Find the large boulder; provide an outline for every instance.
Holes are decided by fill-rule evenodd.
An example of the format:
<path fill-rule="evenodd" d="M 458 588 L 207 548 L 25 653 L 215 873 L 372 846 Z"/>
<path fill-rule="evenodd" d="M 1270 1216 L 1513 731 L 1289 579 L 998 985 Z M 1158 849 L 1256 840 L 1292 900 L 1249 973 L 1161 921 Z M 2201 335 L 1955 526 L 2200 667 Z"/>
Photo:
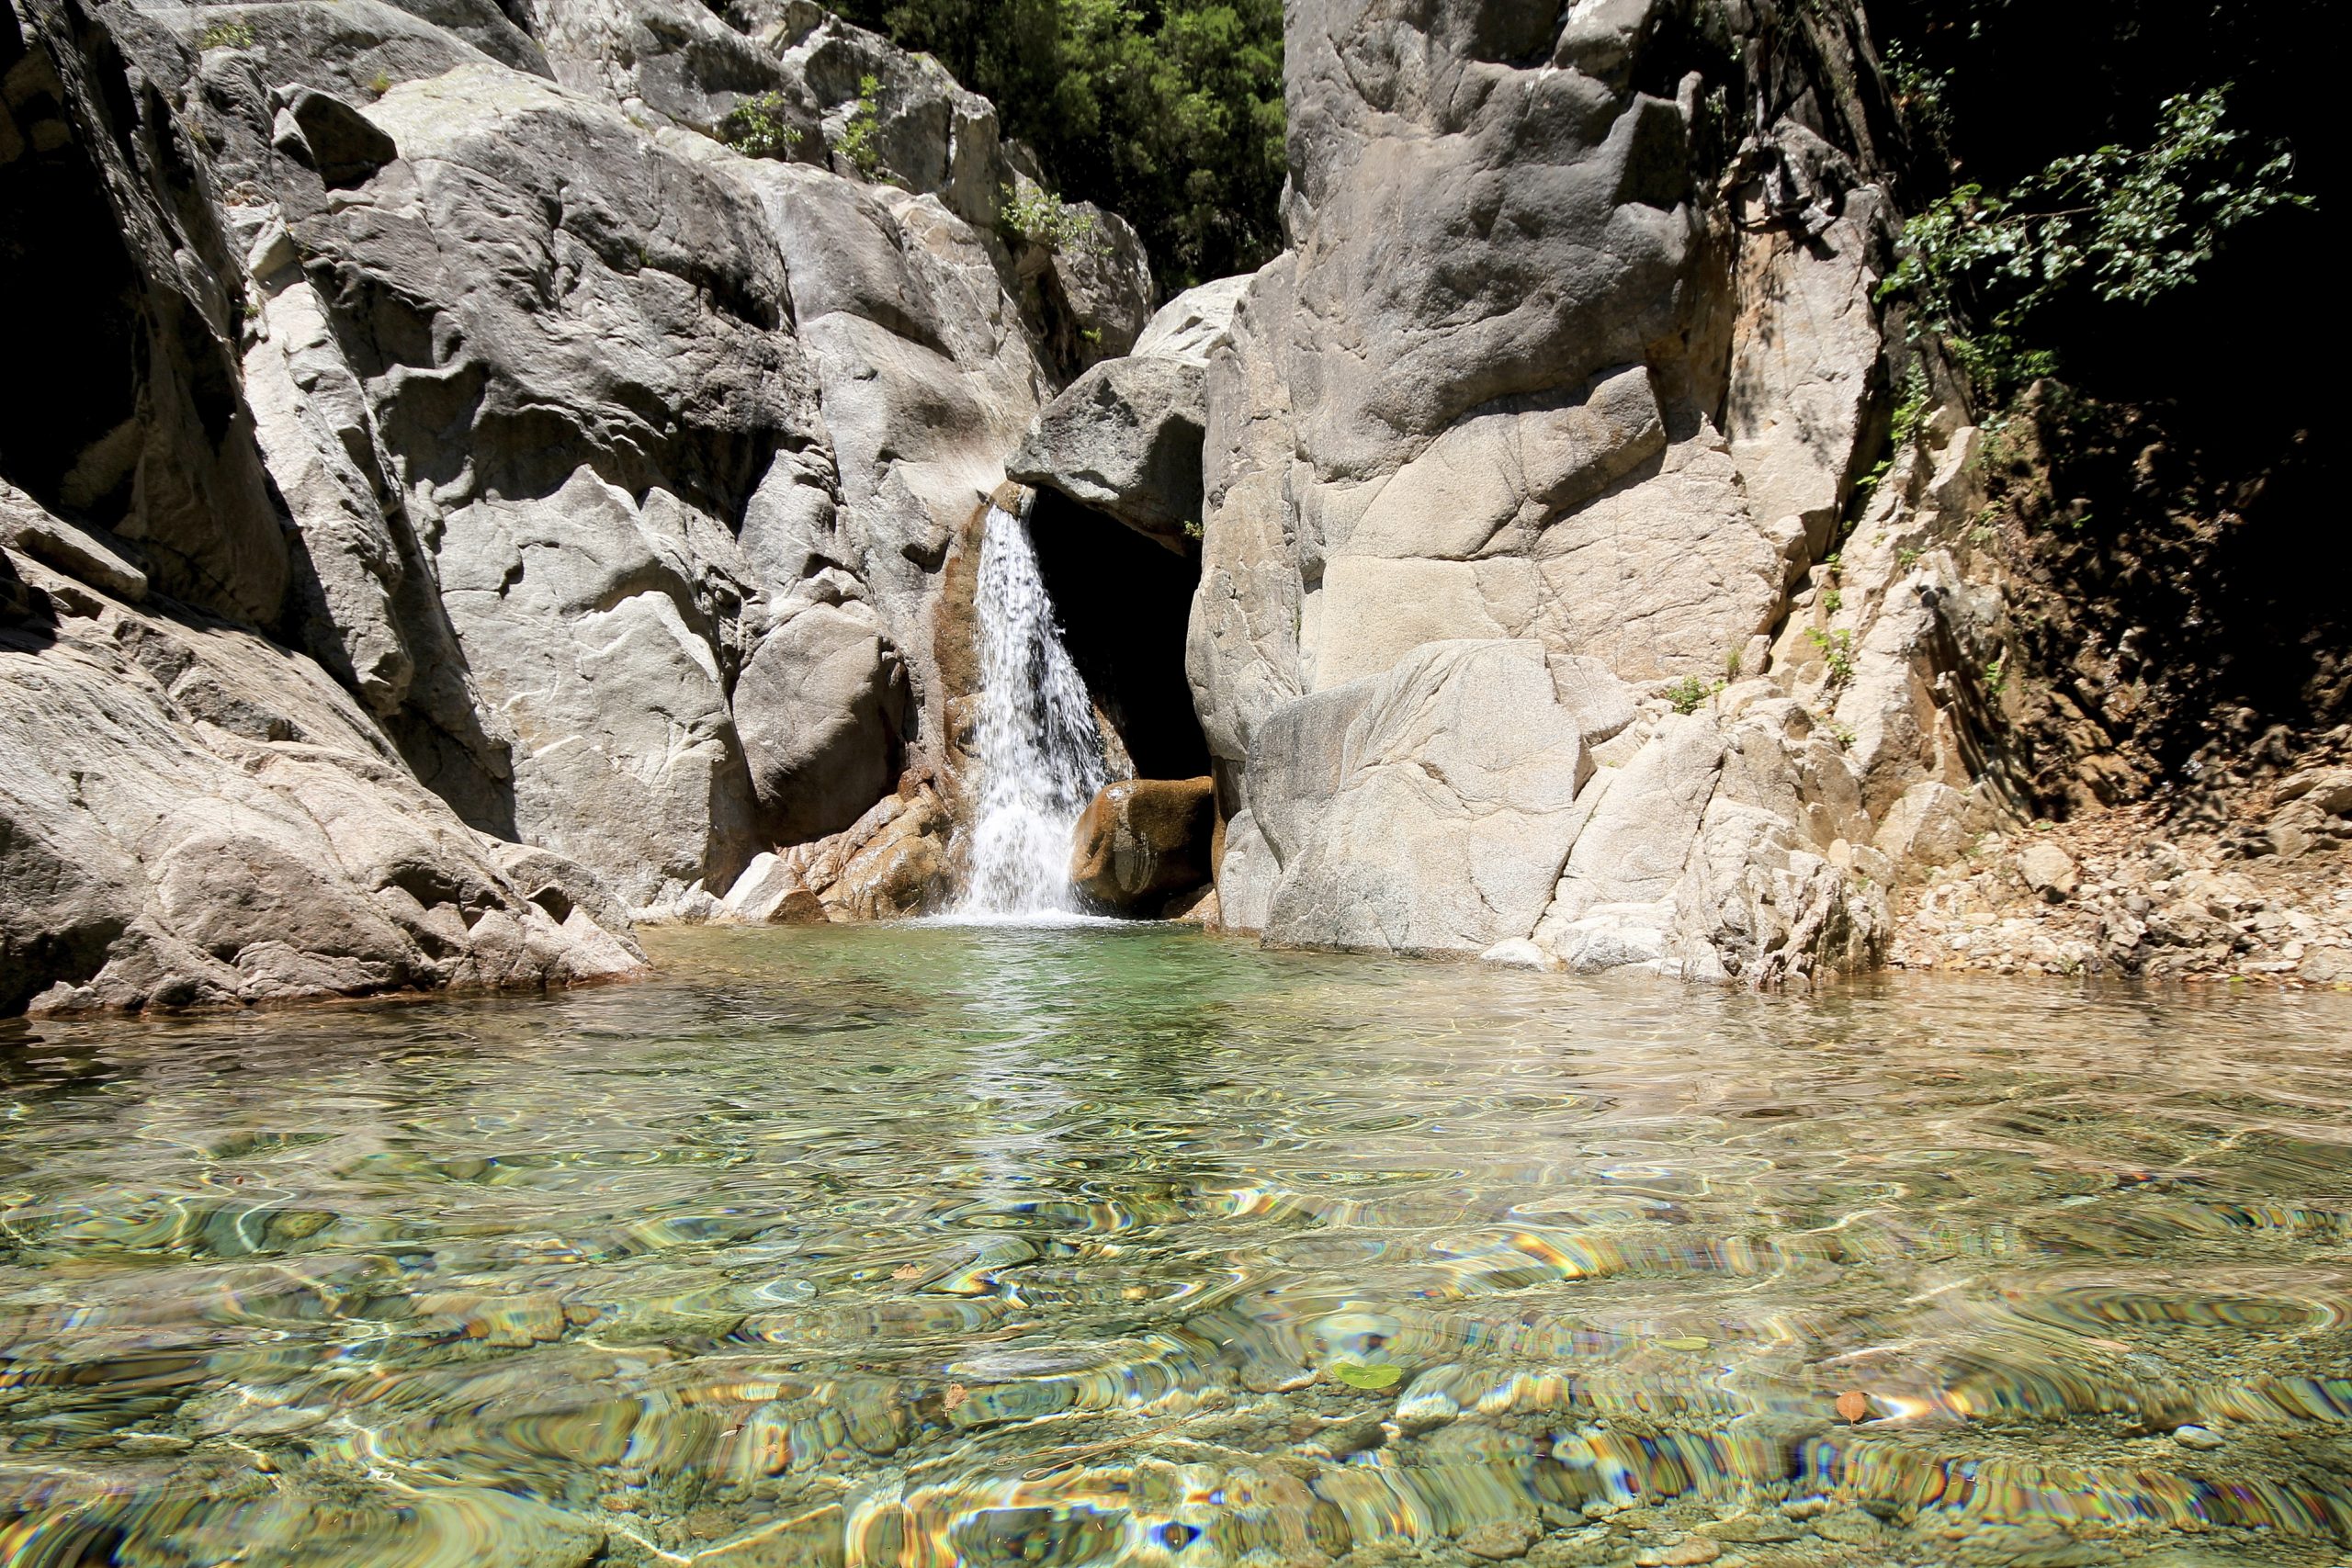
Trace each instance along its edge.
<path fill-rule="evenodd" d="M 1233 317 L 1250 278 L 1243 276 L 1218 280 L 1182 293 L 1151 317 L 1129 354 L 1092 366 L 1044 409 L 1006 467 L 1012 479 L 1057 491 L 1080 503 L 1102 511 L 1179 553 L 1188 553 L 1201 532 L 1206 368 L 1211 352 L 1229 338 Z"/>
<path fill-rule="evenodd" d="M 1122 911 L 1156 912 L 1170 897 L 1196 888 L 1210 879 L 1215 816 L 1213 781 L 1204 776 L 1188 780 L 1136 779 L 1115 781 L 1099 791 L 1076 824 L 1069 881 L 1091 900 Z"/>
<path fill-rule="evenodd" d="M 1204 367 L 1175 358 L 1129 356 L 1094 366 L 1046 407 L 1007 466 L 1012 479 L 1047 487 L 1106 513 L 1180 554 L 1200 527 Z"/>
<path fill-rule="evenodd" d="M 905 681 L 899 659 L 869 606 L 854 603 L 844 605 L 810 605 L 764 637 L 737 682 L 732 706 L 769 837 L 786 843 L 819 838 L 849 826 L 898 779 L 907 718 Z"/>

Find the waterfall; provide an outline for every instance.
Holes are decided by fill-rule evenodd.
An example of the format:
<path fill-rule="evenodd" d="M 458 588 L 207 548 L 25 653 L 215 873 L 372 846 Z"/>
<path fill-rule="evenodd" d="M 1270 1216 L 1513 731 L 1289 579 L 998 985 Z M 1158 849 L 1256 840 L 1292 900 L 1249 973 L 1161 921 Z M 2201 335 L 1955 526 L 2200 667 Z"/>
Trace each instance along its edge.
<path fill-rule="evenodd" d="M 976 817 L 971 829 L 968 887 L 956 912 L 967 916 L 1031 917 L 1076 913 L 1077 897 L 1067 878 L 1075 821 L 1107 779 L 1102 750 L 1089 695 L 1062 641 L 1026 523 L 992 503 L 985 515 L 976 601 L 980 680 L 977 743 L 978 783 Z"/>

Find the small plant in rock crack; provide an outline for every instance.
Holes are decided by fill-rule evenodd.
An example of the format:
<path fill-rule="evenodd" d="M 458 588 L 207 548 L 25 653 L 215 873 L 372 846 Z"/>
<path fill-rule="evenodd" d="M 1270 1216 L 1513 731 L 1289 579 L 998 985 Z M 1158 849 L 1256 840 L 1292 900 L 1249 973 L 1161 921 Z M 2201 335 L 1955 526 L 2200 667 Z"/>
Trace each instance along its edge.
<path fill-rule="evenodd" d="M 1005 230 L 1011 236 L 1059 254 L 1107 254 L 1110 247 L 1094 215 L 1077 206 L 1065 203 L 1053 191 L 1033 186 L 1012 191 L 999 212 Z M 1090 341 L 1100 341 L 1099 330 L 1091 330 Z"/>
<path fill-rule="evenodd" d="M 2007 684 L 2006 652 L 1995 657 L 1984 665 L 1983 671 L 1984 683 L 1989 694 L 1996 700 L 2003 695 Z"/>
<path fill-rule="evenodd" d="M 1834 586 L 1825 590 L 1821 596 L 1821 604 L 1826 613 L 1834 615 L 1842 609 L 1842 589 Z"/>
<path fill-rule="evenodd" d="M 240 20 L 232 20 L 211 24 L 199 36 L 198 43 L 201 50 L 222 48 L 239 49 L 251 47 L 254 42 L 254 36 L 250 24 Z"/>
<path fill-rule="evenodd" d="M 1806 637 L 1821 653 L 1827 670 L 1830 685 L 1834 688 L 1841 688 L 1851 682 L 1856 671 L 1851 630 L 1841 629 L 1832 632 L 1813 626 L 1805 631 Z"/>
<path fill-rule="evenodd" d="M 838 150 L 848 158 L 863 178 L 870 182 L 883 175 L 883 156 L 876 139 L 879 125 L 881 84 L 875 74 L 862 76 L 857 100 L 843 126 Z"/>
<path fill-rule="evenodd" d="M 792 125 L 788 117 L 789 102 L 782 93 L 774 91 L 752 95 L 740 100 L 720 124 L 720 140 L 745 156 L 779 160 L 788 159 L 801 134 L 799 129 Z"/>
<path fill-rule="evenodd" d="M 1710 685 L 1701 682 L 1696 676 L 1686 676 L 1679 682 L 1667 687 L 1664 695 L 1678 714 L 1690 715 L 1724 689 L 1725 682 L 1719 681 Z"/>

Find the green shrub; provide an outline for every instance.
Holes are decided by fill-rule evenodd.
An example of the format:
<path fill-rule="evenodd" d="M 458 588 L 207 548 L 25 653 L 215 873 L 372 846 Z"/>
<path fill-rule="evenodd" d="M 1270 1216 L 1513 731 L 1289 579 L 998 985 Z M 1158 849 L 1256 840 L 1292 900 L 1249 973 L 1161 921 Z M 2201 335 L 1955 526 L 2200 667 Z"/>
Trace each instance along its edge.
<path fill-rule="evenodd" d="M 1107 254 L 1111 247 L 1094 214 L 1074 205 L 1065 204 L 1055 192 L 1032 187 L 1012 192 L 1001 207 L 1000 216 L 1008 234 L 1039 245 L 1050 251 L 1068 254 Z"/>
<path fill-rule="evenodd" d="M 787 160 L 803 132 L 790 123 L 788 116 L 789 101 L 783 93 L 771 91 L 741 98 L 720 124 L 721 140 L 736 151 L 751 157 Z"/>
<path fill-rule="evenodd" d="M 876 138 L 879 123 L 880 81 L 871 73 L 862 76 L 858 98 L 845 122 L 838 149 L 854 164 L 862 178 L 873 182 L 882 175 L 883 155 Z"/>
<path fill-rule="evenodd" d="M 1690 715 L 1724 689 L 1724 682 L 1719 681 L 1711 685 L 1703 684 L 1694 676 L 1687 676 L 1666 689 L 1665 695 L 1676 712 L 1681 715 Z"/>
<path fill-rule="evenodd" d="M 2165 99 L 2153 141 L 2143 150 L 2112 145 L 2053 160 L 2002 194 L 1964 184 L 1904 224 L 1900 265 L 1880 288 L 1881 298 L 1905 297 L 1940 334 L 1973 378 L 1998 399 L 2056 369 L 2055 357 L 2030 343 L 2036 315 L 2078 288 L 2107 302 L 2144 303 L 2193 282 L 2230 231 L 2275 208 L 2312 206 L 2312 197 L 2289 188 L 2294 160 L 2280 145 L 2253 146 L 2225 120 L 2229 85 Z"/>
<path fill-rule="evenodd" d="M 200 49 L 230 48 L 236 49 L 252 47 L 255 40 L 250 24 L 241 20 L 229 20 L 211 24 L 203 30 L 198 40 Z"/>
<path fill-rule="evenodd" d="M 1856 671 L 1851 630 L 1844 629 L 1829 632 L 1817 627 L 1806 629 L 1806 637 L 1822 654 L 1828 671 L 1829 682 L 1832 688 L 1841 688 L 1849 683 Z"/>

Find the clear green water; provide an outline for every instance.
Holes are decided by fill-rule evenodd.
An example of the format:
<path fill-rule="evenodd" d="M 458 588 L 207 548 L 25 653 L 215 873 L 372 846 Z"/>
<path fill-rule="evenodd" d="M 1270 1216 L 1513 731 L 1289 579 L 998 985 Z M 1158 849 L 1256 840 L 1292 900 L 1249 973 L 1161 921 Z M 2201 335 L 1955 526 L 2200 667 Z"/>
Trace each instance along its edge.
<path fill-rule="evenodd" d="M 1811 1001 L 1255 949 L 1184 931 L 877 929 L 659 933 L 660 979 L 555 998 L 338 1008 L 154 1025 L 41 1025 L 0 1040 L 0 1562 L 15 1564 L 878 1565 L 1467 1563 L 1527 1545 L 1537 1566 L 1715 1559 L 1722 1563 L 2337 1563 L 2352 1532 L 2352 998 L 1898 984 Z"/>

